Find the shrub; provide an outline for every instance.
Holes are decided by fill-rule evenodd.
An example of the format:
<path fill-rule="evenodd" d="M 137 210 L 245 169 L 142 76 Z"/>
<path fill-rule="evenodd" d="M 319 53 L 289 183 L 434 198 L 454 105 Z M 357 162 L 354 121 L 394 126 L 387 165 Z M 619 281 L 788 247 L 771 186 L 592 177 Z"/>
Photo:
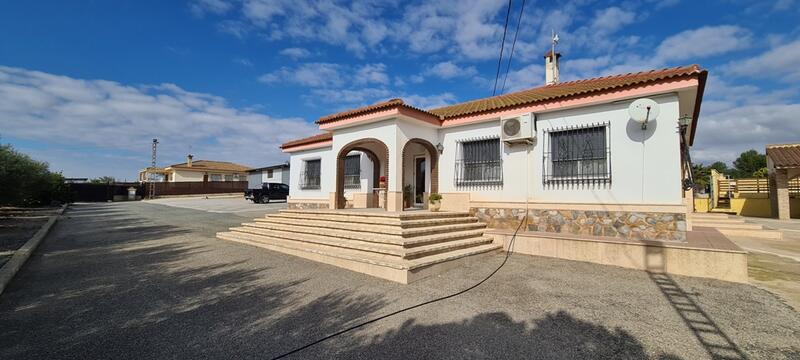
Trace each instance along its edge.
<path fill-rule="evenodd" d="M 438 201 L 442 199 L 442 195 L 437 193 L 431 193 L 429 197 L 429 201 L 432 203 L 436 201 Z"/>
<path fill-rule="evenodd" d="M 27 155 L 14 150 L 11 145 L 0 145 L 0 205 L 23 206 L 33 206 L 48 205 L 54 202 L 64 202 L 68 200 L 69 192 L 63 176 L 59 173 L 50 172 L 47 163 L 34 160 Z"/>

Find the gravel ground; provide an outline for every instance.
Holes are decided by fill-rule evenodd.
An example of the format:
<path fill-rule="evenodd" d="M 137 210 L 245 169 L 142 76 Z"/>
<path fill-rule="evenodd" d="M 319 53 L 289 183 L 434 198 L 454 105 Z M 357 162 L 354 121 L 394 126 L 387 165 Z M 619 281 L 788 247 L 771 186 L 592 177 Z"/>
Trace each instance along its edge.
<path fill-rule="evenodd" d="M 270 358 L 342 328 L 410 305 L 468 287 L 492 271 L 504 258 L 499 253 L 479 257 L 471 264 L 410 285 L 401 285 L 289 256 L 214 239 L 214 233 L 242 222 L 242 216 L 139 203 L 80 205 L 70 209 L 0 299 L 0 359 L 117 358 Z M 773 359 L 800 358 L 800 315 L 768 292 L 748 285 L 677 276 L 665 277 L 614 267 L 515 254 L 493 278 L 466 294 L 387 318 L 295 354 L 292 358 L 424 358 L 447 359 L 482 358 L 609 358 L 700 359 L 723 355 L 733 358 Z"/>
<path fill-rule="evenodd" d="M 44 208 L 0 208 L 0 268 L 12 257 L 14 252 L 23 245 L 40 229 L 42 225 L 48 221 L 49 216 L 57 212 L 59 208 L 46 207 Z"/>

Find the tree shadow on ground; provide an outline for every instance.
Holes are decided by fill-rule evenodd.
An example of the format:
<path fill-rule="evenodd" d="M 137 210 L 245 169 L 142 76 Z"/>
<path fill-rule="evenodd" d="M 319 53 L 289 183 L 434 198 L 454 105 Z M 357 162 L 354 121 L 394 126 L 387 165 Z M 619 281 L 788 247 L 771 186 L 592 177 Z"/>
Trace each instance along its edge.
<path fill-rule="evenodd" d="M 507 313 L 497 312 L 480 314 L 462 322 L 426 325 L 418 323 L 414 319 L 404 322 L 401 327 L 370 339 L 355 340 L 363 344 L 336 353 L 336 358 L 358 358 L 369 359 L 390 357 L 416 359 L 461 359 L 470 358 L 493 359 L 642 359 L 650 358 L 665 359 L 677 359 L 672 355 L 648 356 L 641 342 L 623 329 L 611 329 L 576 318 L 563 310 L 532 321 L 530 328 L 526 321 L 514 321 Z M 306 355 L 318 356 L 337 351 L 334 349 L 315 349 L 307 354 L 299 353 L 296 358 L 302 358 Z"/>
<path fill-rule="evenodd" d="M 272 349 L 290 345 L 305 338 L 335 331 L 362 317 L 371 315 L 386 304 L 380 296 L 354 296 L 340 290 L 308 300 L 298 289 L 308 279 L 297 276 L 276 280 L 271 266 L 253 264 L 241 251 L 233 251 L 238 257 L 220 256 L 216 239 L 199 236 L 187 228 L 155 224 L 150 219 L 114 210 L 104 212 L 102 206 L 91 205 L 76 209 L 72 218 L 46 242 L 0 300 L 0 358 L 189 358 L 228 358 L 233 354 L 243 357 L 259 358 Z"/>

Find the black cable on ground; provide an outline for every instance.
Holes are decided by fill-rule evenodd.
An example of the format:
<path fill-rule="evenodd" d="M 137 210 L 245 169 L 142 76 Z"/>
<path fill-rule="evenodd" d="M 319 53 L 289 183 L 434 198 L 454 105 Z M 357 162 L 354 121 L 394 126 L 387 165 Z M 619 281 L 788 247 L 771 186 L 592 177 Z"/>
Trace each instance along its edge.
<path fill-rule="evenodd" d="M 471 290 L 476 288 L 494 276 L 506 263 L 513 251 L 513 245 L 518 232 L 522 226 L 526 221 L 529 213 L 526 211 L 525 215 L 514 232 L 510 241 L 508 249 L 502 263 L 486 277 L 477 283 L 465 289 L 452 294 L 430 300 L 414 305 L 389 313 L 355 325 L 324 337 L 309 343 L 273 358 L 273 360 L 280 359 L 296 353 L 315 345 L 353 330 L 395 315 L 430 304 L 449 299 L 463 294 Z"/>

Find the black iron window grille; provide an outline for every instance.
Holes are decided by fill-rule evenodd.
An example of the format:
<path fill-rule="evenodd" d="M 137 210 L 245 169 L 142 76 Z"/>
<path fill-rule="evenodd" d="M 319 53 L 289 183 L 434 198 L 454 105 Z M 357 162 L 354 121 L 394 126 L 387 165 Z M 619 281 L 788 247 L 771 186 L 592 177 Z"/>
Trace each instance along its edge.
<path fill-rule="evenodd" d="M 320 189 L 321 179 L 321 159 L 316 159 L 314 160 L 306 160 L 304 165 L 304 169 L 301 173 L 300 180 L 300 189 Z"/>
<path fill-rule="evenodd" d="M 358 189 L 361 187 L 360 174 L 361 176 L 360 161 L 360 155 L 350 155 L 345 157 L 344 164 L 344 188 L 349 189 Z"/>
<path fill-rule="evenodd" d="M 481 185 L 502 185 L 503 181 L 503 172 L 501 150 L 501 143 L 499 138 L 483 139 L 459 142 L 457 158 L 455 164 L 455 184 L 458 186 Z"/>
<path fill-rule="evenodd" d="M 544 131 L 543 181 L 544 185 L 568 185 L 575 184 L 580 185 L 611 184 L 610 143 L 609 122 L 589 125 L 551 129 Z"/>

